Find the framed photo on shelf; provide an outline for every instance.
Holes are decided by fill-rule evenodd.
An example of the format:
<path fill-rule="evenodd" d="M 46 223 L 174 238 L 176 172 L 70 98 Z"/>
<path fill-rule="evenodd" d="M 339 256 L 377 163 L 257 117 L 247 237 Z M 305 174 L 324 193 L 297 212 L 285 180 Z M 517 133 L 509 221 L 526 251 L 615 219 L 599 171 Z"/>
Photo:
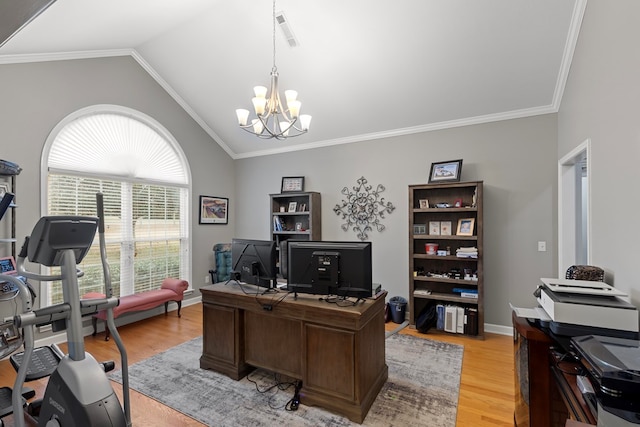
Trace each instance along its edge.
<path fill-rule="evenodd" d="M 288 212 L 296 212 L 297 204 L 297 202 L 293 201 L 291 203 L 290 201 L 288 208 Z"/>
<path fill-rule="evenodd" d="M 416 235 L 425 235 L 426 233 L 426 224 L 414 224 L 413 227 L 413 234 Z"/>
<path fill-rule="evenodd" d="M 304 177 L 282 177 L 281 191 L 282 193 L 289 192 L 300 192 L 304 191 Z"/>
<path fill-rule="evenodd" d="M 463 202 L 462 198 L 457 198 L 454 203 L 454 207 L 459 208 L 464 206 L 462 204 Z"/>
<path fill-rule="evenodd" d="M 463 159 L 453 160 L 449 161 L 432 163 L 429 178 L 429 183 L 450 182 L 455 182 L 460 181 L 462 165 Z"/>
<path fill-rule="evenodd" d="M 201 224 L 228 224 L 228 214 L 229 200 L 228 198 L 200 195 L 199 222 Z"/>
<path fill-rule="evenodd" d="M 462 218 L 458 220 L 457 230 L 456 235 L 465 236 L 473 236 L 475 220 L 475 218 Z"/>
<path fill-rule="evenodd" d="M 440 230 L 441 224 L 440 226 L 440 221 L 429 221 L 429 235 L 440 235 Z"/>
<path fill-rule="evenodd" d="M 440 234 L 444 236 L 447 235 L 451 235 L 451 221 L 441 221 L 440 224 Z"/>
<path fill-rule="evenodd" d="M 419 208 L 422 209 L 427 209 L 429 208 L 429 204 L 428 199 L 420 199 L 419 202 Z"/>

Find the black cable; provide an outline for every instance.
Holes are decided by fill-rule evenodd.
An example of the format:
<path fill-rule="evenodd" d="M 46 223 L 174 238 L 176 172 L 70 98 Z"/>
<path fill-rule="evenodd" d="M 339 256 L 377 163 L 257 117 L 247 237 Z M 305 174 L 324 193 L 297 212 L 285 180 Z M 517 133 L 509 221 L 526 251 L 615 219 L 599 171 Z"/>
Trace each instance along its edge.
<path fill-rule="evenodd" d="M 271 409 L 275 409 L 296 410 L 294 409 L 289 409 L 296 396 L 299 405 L 299 392 L 298 383 L 301 387 L 302 382 L 298 381 L 294 382 L 281 380 L 280 375 L 274 372 L 273 376 L 274 384 L 266 388 L 261 390 L 257 381 L 250 378 L 250 374 L 246 376 L 247 380 L 254 384 L 257 391 L 261 394 L 265 394 L 275 389 L 275 392 L 269 396 L 267 400 L 268 405 Z M 293 398 L 288 401 L 283 405 L 278 406 L 272 404 L 272 401 L 279 391 L 285 391 L 293 386 L 296 387 Z"/>
<path fill-rule="evenodd" d="M 300 402 L 300 391 L 302 387 L 302 381 L 298 380 L 296 383 L 293 397 L 289 400 L 285 406 L 285 410 L 290 411 L 295 411 L 298 409 Z"/>
<path fill-rule="evenodd" d="M 344 296 L 333 296 L 329 295 L 318 300 L 323 301 L 330 303 L 335 304 L 339 307 L 348 307 L 357 305 L 360 301 L 364 302 L 364 299 L 358 298 L 354 301 Z"/>

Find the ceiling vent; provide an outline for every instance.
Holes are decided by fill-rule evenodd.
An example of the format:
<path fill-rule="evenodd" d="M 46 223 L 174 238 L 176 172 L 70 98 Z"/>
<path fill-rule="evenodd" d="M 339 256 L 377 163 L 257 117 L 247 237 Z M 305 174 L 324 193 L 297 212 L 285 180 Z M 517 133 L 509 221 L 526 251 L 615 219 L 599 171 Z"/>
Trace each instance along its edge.
<path fill-rule="evenodd" d="M 277 12 L 275 17 L 277 22 L 282 30 L 283 33 L 290 47 L 297 47 L 299 44 L 294 35 L 284 13 L 285 12 Z"/>

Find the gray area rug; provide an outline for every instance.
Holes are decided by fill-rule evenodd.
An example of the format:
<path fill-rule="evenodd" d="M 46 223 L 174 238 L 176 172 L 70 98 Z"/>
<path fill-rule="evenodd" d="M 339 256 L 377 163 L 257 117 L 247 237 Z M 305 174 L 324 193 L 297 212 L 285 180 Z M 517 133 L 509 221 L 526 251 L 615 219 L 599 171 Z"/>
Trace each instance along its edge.
<path fill-rule="evenodd" d="M 249 379 L 257 383 L 260 390 L 266 390 L 278 383 L 274 374 L 263 370 L 256 370 L 240 381 L 235 381 L 221 374 L 199 368 L 199 361 L 202 351 L 202 338 L 200 337 L 165 351 L 133 365 L 129 369 L 129 380 L 131 388 L 209 426 L 359 426 L 346 418 L 319 408 L 301 405 L 297 411 L 287 411 L 286 406 L 295 391 L 292 386 L 285 390 L 275 387 L 261 394 Z M 371 408 L 362 425 L 374 427 L 391 426 L 436 426 L 440 427 L 455 426 L 463 350 L 463 346 L 397 334 L 393 334 L 386 339 L 386 358 L 389 369 L 389 377 Z M 121 383 L 120 372 L 114 372 L 109 377 Z"/>

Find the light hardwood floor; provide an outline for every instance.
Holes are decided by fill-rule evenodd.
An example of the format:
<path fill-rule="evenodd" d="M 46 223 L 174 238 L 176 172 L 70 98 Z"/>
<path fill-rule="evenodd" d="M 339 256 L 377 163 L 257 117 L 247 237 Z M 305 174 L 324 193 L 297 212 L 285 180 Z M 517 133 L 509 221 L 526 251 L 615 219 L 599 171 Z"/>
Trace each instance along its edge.
<path fill-rule="evenodd" d="M 406 327 L 401 333 L 460 344 L 465 346 L 456 426 L 480 427 L 513 426 L 514 395 L 513 352 L 513 342 L 510 336 L 487 334 L 484 340 L 480 340 L 447 333 L 422 334 Z M 200 303 L 182 309 L 182 317 L 178 319 L 175 311 L 166 315 L 160 315 L 118 328 L 127 349 L 130 365 L 202 334 L 202 307 Z M 163 405 L 132 390 L 131 401 L 133 427 L 187 426 L 204 426 L 199 423 Z M 119 355 L 113 341 L 104 342 L 104 334 L 99 334 L 95 337 L 85 337 L 86 348 L 98 361 L 115 360 L 119 368 Z M 0 386 L 12 386 L 15 378 L 15 372 L 8 360 L 0 361 Z M 26 384 L 35 389 L 38 397 L 42 397 L 46 383 L 45 379 Z M 393 329 L 399 325 L 389 322 L 386 329 Z M 13 425 L 9 416 L 5 420 L 8 426 Z M 114 388 L 120 394 L 120 385 L 114 383 Z"/>

